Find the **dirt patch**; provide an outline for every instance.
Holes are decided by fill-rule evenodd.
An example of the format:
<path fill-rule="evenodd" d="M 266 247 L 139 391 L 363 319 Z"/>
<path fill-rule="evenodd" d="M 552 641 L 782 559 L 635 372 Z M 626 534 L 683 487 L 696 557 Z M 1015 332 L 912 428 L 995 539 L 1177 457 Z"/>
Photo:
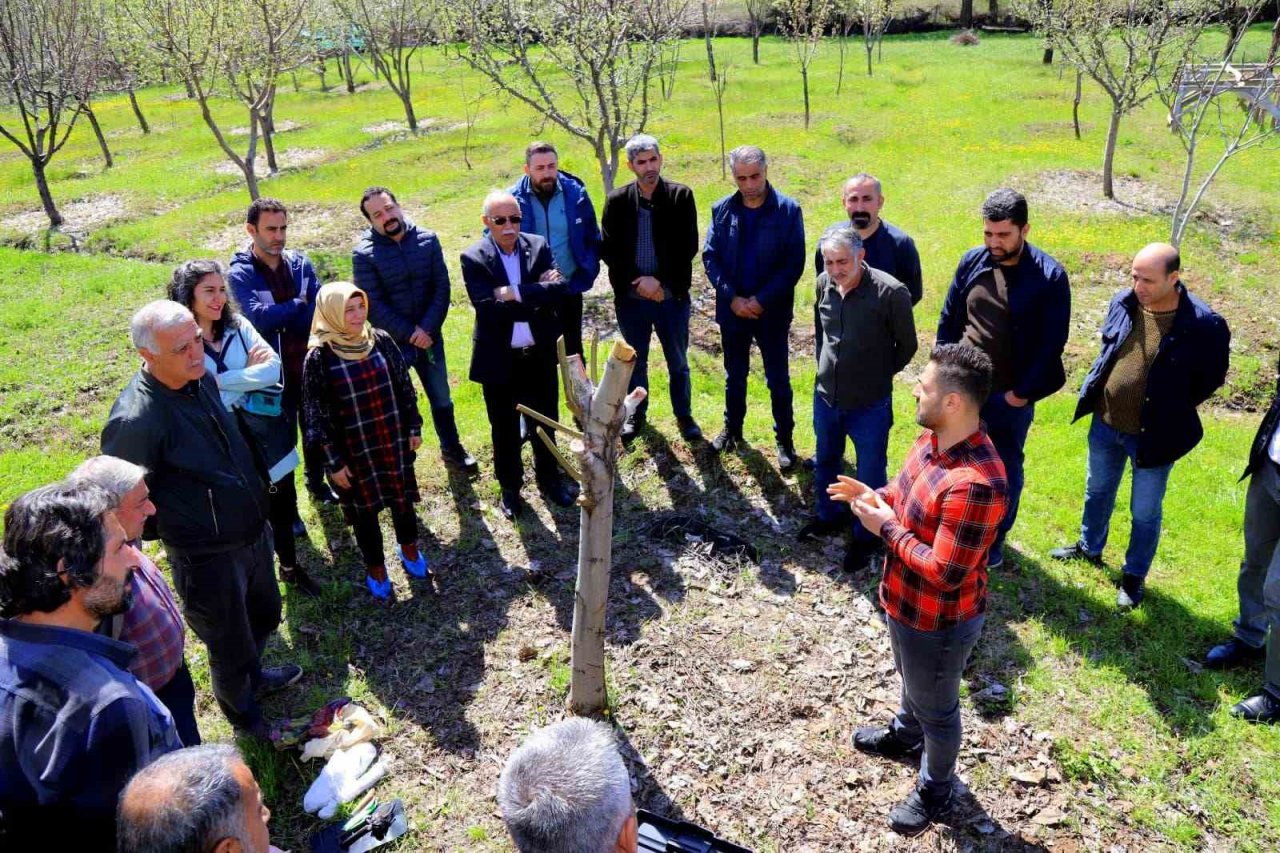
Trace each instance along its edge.
<path fill-rule="evenodd" d="M 281 122 L 277 123 L 274 134 L 277 135 L 301 129 L 304 126 L 291 120 L 286 120 Z M 238 137 L 248 137 L 250 128 L 246 126 L 238 126 L 232 128 L 227 131 L 227 135 Z"/>
<path fill-rule="evenodd" d="M 1101 173 L 1085 170 L 1056 170 L 1039 173 L 1021 189 L 1029 195 L 1034 195 L 1036 204 L 1046 204 L 1056 208 L 1093 214 L 1106 214 L 1127 216 L 1167 215 L 1172 212 L 1176 199 L 1159 186 L 1130 176 L 1116 174 L 1114 181 L 1116 199 L 1106 199 L 1102 192 Z"/>
<path fill-rule="evenodd" d="M 61 230 L 65 232 L 83 234 L 108 222 L 124 218 L 128 213 L 123 196 L 107 194 L 93 196 L 57 205 L 65 220 Z M 49 228 L 48 218 L 42 209 L 36 209 L 9 216 L 0 221 L 0 231 L 25 236 L 37 234 Z"/>
<path fill-rule="evenodd" d="M 398 121 L 390 120 L 367 125 L 361 128 L 362 132 L 373 134 L 380 134 L 400 132 L 408 132 L 408 124 L 404 121 Z M 420 128 L 424 122 L 419 122 Z"/>
<path fill-rule="evenodd" d="M 349 207 L 303 204 L 290 204 L 289 209 L 289 245 L 308 253 L 320 249 L 336 252 L 348 252 L 355 245 L 367 224 L 353 205 Z M 243 248 L 247 241 L 243 219 L 238 215 L 209 237 L 204 245 L 210 250 L 219 253 L 229 253 Z"/>
<path fill-rule="evenodd" d="M 281 171 L 304 169 L 318 164 L 326 160 L 329 154 L 326 149 L 316 148 L 289 148 L 277 152 L 277 160 Z M 240 177 L 242 173 L 238 167 L 227 159 L 213 166 L 215 174 L 227 176 Z M 266 159 L 260 145 L 255 161 L 256 172 L 260 180 L 268 177 Z"/>

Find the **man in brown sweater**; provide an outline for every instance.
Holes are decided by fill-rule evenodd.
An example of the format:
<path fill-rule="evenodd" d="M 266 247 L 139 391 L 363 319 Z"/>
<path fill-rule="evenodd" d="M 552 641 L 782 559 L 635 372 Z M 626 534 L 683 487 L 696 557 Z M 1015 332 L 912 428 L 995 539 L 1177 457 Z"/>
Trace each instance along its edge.
<path fill-rule="evenodd" d="M 1142 248 L 1131 265 L 1132 287 L 1114 296 L 1102 328 L 1102 349 L 1083 385 L 1075 417 L 1093 414 L 1088 440 L 1088 471 L 1080 540 L 1050 553 L 1056 559 L 1083 559 L 1100 566 L 1117 492 L 1127 461 L 1132 467 L 1131 532 L 1116 604 L 1135 608 L 1142 601 L 1146 577 L 1158 546 L 1164 491 L 1174 462 L 1193 448 L 1204 434 L 1195 408 L 1223 384 L 1228 366 L 1230 334 L 1226 322 L 1180 282 L 1180 255 L 1172 245 L 1157 243 Z"/>

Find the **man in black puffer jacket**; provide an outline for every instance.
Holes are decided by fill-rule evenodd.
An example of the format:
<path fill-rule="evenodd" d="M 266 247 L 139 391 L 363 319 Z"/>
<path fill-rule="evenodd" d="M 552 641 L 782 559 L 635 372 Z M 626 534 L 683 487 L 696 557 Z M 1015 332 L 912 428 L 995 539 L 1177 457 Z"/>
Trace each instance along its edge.
<path fill-rule="evenodd" d="M 479 471 L 478 462 L 461 445 L 450 392 L 442 330 L 450 302 L 450 282 L 440 243 L 435 233 L 406 219 L 390 189 L 373 186 L 364 192 L 359 207 L 370 224 L 352 253 L 354 283 L 368 295 L 369 323 L 387 332 L 397 342 L 407 363 L 414 367 L 426 393 L 444 462 L 474 475 Z"/>
<path fill-rule="evenodd" d="M 266 479 L 234 420 L 221 403 L 216 383 L 206 374 L 198 327 L 189 310 L 177 303 L 159 299 L 141 308 L 131 320 L 130 335 L 144 363 L 117 398 L 101 435 L 102 452 L 143 466 L 156 513 L 144 527 L 143 538 L 162 540 L 187 622 L 208 648 L 214 696 L 235 728 L 264 739 L 268 731 L 255 697 L 296 682 L 303 672 L 295 665 L 263 669 L 260 654 L 281 618 L 281 598 L 274 574 Z"/>

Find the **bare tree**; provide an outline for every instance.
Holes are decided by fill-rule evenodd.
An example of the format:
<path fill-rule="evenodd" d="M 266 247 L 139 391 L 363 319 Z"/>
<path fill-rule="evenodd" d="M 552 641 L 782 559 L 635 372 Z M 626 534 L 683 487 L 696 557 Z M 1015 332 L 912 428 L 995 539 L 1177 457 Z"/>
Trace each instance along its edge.
<path fill-rule="evenodd" d="M 132 24 L 130 17 L 124 13 L 124 4 L 116 2 L 105 2 L 101 4 L 103 44 L 109 69 L 109 75 L 126 94 L 138 125 L 144 135 L 150 133 L 150 127 L 138 101 L 136 91 L 138 87 L 154 81 L 152 70 L 155 66 L 162 65 L 161 58 L 155 55 L 148 47 L 145 39 Z"/>
<path fill-rule="evenodd" d="M 250 198 L 259 198 L 256 158 L 260 130 L 259 119 L 260 105 L 252 102 L 247 105 L 249 124 L 247 147 L 243 155 L 233 148 L 213 115 L 210 104 L 220 84 L 225 82 L 222 75 L 223 47 L 235 40 L 226 33 L 233 24 L 228 13 L 229 4 L 224 0 L 134 0 L 125 7 L 132 21 L 162 56 L 169 70 L 184 83 L 198 104 L 202 119 L 227 157 L 243 175 Z"/>
<path fill-rule="evenodd" d="M 872 62 L 873 52 L 882 41 L 886 31 L 893 18 L 894 0 L 849 0 L 849 14 L 861 26 L 865 50 L 868 76 L 872 76 L 873 72 Z"/>
<path fill-rule="evenodd" d="M 958 24 L 963 29 L 968 29 L 972 27 L 973 23 L 973 0 L 962 0 L 960 10 Z"/>
<path fill-rule="evenodd" d="M 606 193 L 613 188 L 621 149 L 629 137 L 644 130 L 652 110 L 650 91 L 666 46 L 678 37 L 688 0 L 653 0 L 647 3 L 627 4 L 606 0 L 493 0 L 484 4 L 468 0 L 451 0 L 448 24 L 464 41 L 462 55 L 470 65 L 491 81 L 495 89 L 508 94 L 569 134 L 588 143 L 594 151 Z"/>
<path fill-rule="evenodd" d="M 1247 150 L 1275 145 L 1280 139 L 1280 59 L 1271 55 L 1265 63 L 1247 64 L 1232 62 L 1250 25 L 1266 5 L 1267 0 L 1254 0 L 1246 5 L 1236 7 L 1238 26 L 1231 28 L 1223 57 L 1199 56 L 1181 68 L 1169 79 L 1160 81 L 1160 97 L 1169 109 L 1171 128 L 1183 145 L 1186 154 L 1179 196 L 1171 217 L 1170 243 L 1179 247 L 1190 222 L 1212 183 L 1229 160 Z M 1208 140 L 1213 140 L 1207 160 L 1202 160 Z"/>
<path fill-rule="evenodd" d="M 805 128 L 809 128 L 811 117 L 809 86 L 809 70 L 821 45 L 823 36 L 834 19 L 836 10 L 834 0 L 777 0 L 775 7 L 778 14 L 779 27 L 785 38 L 792 44 L 802 77 L 804 104 Z"/>
<path fill-rule="evenodd" d="M 730 63 L 724 63 L 718 68 L 716 80 L 712 84 L 714 94 L 716 98 L 719 123 L 720 149 L 720 163 L 722 180 L 727 177 L 726 137 L 723 105 L 725 92 L 727 88 Z"/>
<path fill-rule="evenodd" d="M 438 10 L 433 7 L 431 0 L 332 0 L 363 40 L 365 50 L 376 74 L 382 78 L 401 102 L 410 132 L 418 132 L 418 121 L 412 99 L 412 77 L 411 64 L 414 54 L 431 38 L 425 22 L 434 19 Z M 349 91 L 354 91 L 348 53 L 345 57 Z"/>
<path fill-rule="evenodd" d="M 1103 158 L 1103 194 L 1114 199 L 1114 156 L 1121 119 L 1156 95 L 1155 82 L 1183 64 L 1217 8 L 1211 0 L 1186 0 L 1180 3 L 1169 3 L 1164 0 L 1054 0 L 1030 4 L 1026 10 L 1038 31 L 1056 47 L 1066 61 L 1095 81 L 1111 100 L 1111 113 Z"/>
<path fill-rule="evenodd" d="M 53 200 L 45 172 L 54 155 L 64 146 L 81 112 L 78 95 L 92 87 L 91 10 L 82 0 L 0 0 L 0 74 L 4 90 L 0 95 L 10 106 L 0 118 L 0 134 L 14 144 L 30 162 L 40 200 L 52 227 L 59 227 L 64 221 Z"/>
<path fill-rule="evenodd" d="M 752 50 L 753 64 L 760 65 L 759 50 L 760 39 L 764 28 L 773 10 L 772 0 L 745 0 L 745 10 L 748 16 L 752 39 Z"/>
<path fill-rule="evenodd" d="M 221 63 L 231 91 L 256 117 L 264 148 L 269 172 L 274 175 L 279 169 L 274 144 L 274 109 L 279 76 L 302 65 L 311 54 L 311 45 L 300 37 L 304 18 L 305 0 L 224 0 L 227 4 L 228 20 L 220 52 Z"/>

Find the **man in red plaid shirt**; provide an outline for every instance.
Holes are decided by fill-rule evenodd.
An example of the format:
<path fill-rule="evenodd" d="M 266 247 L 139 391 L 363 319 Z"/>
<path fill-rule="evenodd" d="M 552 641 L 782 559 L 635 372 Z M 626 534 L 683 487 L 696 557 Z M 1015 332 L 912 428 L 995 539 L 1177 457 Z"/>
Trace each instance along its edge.
<path fill-rule="evenodd" d="M 990 391 L 992 370 L 990 357 L 967 343 L 936 346 L 912 394 L 918 401 L 916 420 L 924 428 L 896 479 L 877 492 L 845 475 L 827 489 L 834 499 L 848 502 L 862 525 L 885 541 L 886 557 L 879 597 L 886 614 L 895 666 L 902 680 L 901 705 L 890 726 L 858 728 L 853 741 L 860 750 L 887 756 L 922 756 L 918 783 L 906 800 L 891 811 L 888 822 L 897 833 L 916 835 L 951 810 L 954 770 L 961 741 L 959 686 L 965 663 L 982 630 L 987 600 L 987 555 L 1005 511 L 1007 487 L 1005 467 L 981 424 L 979 412 Z"/>

